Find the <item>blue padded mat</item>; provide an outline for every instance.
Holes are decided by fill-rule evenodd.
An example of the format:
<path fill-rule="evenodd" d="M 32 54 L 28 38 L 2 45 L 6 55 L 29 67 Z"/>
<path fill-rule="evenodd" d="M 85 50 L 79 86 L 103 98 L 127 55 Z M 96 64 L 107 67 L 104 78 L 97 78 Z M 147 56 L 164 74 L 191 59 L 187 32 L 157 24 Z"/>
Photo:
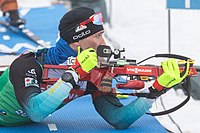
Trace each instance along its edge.
<path fill-rule="evenodd" d="M 15 133 L 32 132 L 30 133 L 46 132 L 50 132 L 49 128 L 48 128 L 47 124 L 56 124 L 57 130 L 58 128 L 57 132 L 62 133 L 72 132 L 89 133 L 97 133 L 108 132 L 119 133 L 117 132 L 124 133 L 147 133 L 145 132 L 152 133 L 166 133 L 166 131 L 154 117 L 147 115 L 145 115 L 138 120 L 127 129 L 125 130 L 119 130 L 115 129 L 106 122 L 96 111 L 93 106 L 91 97 L 89 96 L 86 96 L 79 98 L 71 102 L 61 109 L 57 111 L 50 116 L 46 118 L 43 122 L 39 123 L 35 123 L 23 126 L 13 127 L 0 127 L 0 132 L 7 133 L 11 133 L 11 132 Z M 133 97 L 129 97 L 128 99 L 121 99 L 124 104 L 130 103 L 133 99 Z"/>

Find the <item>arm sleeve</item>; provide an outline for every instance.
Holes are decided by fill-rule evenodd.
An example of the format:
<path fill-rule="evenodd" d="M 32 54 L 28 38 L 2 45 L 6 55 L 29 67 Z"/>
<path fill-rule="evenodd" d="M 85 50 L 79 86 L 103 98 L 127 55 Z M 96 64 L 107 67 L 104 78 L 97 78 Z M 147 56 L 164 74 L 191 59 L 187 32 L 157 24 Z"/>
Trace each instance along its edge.
<path fill-rule="evenodd" d="M 63 81 L 60 78 L 52 87 L 47 90 L 43 92 L 42 93 L 39 85 L 41 81 L 42 77 L 42 69 L 38 63 L 34 61 L 34 54 L 29 53 L 31 54 L 26 54 L 21 56 L 12 63 L 10 67 L 10 80 L 13 85 L 16 97 L 18 102 L 22 108 L 24 110 L 25 110 L 28 115 L 32 121 L 39 122 L 42 120 L 57 109 L 65 98 L 69 96 L 69 92 L 72 88 L 72 85 Z"/>
<path fill-rule="evenodd" d="M 89 93 L 92 95 L 93 101 L 94 106 L 96 110 L 104 119 L 105 120 L 114 127 L 118 129 L 125 129 L 127 128 L 133 123 L 146 113 L 152 105 L 153 101 L 149 99 L 143 98 L 137 98 L 130 103 L 124 106 L 115 95 L 109 94 L 104 94 L 100 92 L 99 92 L 97 87 L 91 83 L 88 83 L 87 86 L 87 93 Z"/>
<path fill-rule="evenodd" d="M 51 88 L 39 94 L 37 94 L 33 96 L 28 100 L 27 105 L 25 108 L 26 112 L 27 110 L 28 115 L 31 119 L 32 120 L 36 122 L 40 122 L 42 120 L 50 114 L 54 112 L 61 104 L 66 97 L 68 97 L 70 90 L 74 87 L 72 87 L 71 83 L 67 83 L 59 79 Z"/>
<path fill-rule="evenodd" d="M 93 100 L 93 102 L 94 106 L 97 111 L 107 122 L 113 126 L 118 129 L 125 129 L 127 128 L 133 123 L 137 120 L 143 115 L 147 112 L 152 105 L 152 101 L 148 99 L 144 98 L 137 98 L 127 105 L 122 105 L 117 97 L 110 95 L 102 95 L 97 97 Z"/>

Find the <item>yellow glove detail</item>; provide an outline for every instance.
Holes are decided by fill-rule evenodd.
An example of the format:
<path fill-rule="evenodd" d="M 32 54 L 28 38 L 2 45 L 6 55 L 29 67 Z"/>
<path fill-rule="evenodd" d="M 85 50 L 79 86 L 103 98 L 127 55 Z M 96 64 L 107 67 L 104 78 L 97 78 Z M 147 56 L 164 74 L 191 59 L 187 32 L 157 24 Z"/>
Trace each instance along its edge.
<path fill-rule="evenodd" d="M 81 67 L 85 72 L 89 73 L 89 71 L 90 71 L 96 66 L 97 66 L 98 61 L 96 52 L 93 48 L 89 48 L 85 50 L 84 49 L 81 53 L 80 47 L 78 47 L 78 54 L 77 59 Z"/>
<path fill-rule="evenodd" d="M 189 69 L 189 65 L 190 65 L 188 61 L 187 62 L 186 71 L 185 73 L 181 78 L 180 71 L 178 64 L 175 59 L 168 59 L 168 60 L 164 62 L 163 61 L 161 65 L 163 69 L 163 74 L 159 77 L 157 79 L 159 84 L 164 87 L 169 88 L 170 88 L 175 85 L 179 83 L 188 75 Z"/>

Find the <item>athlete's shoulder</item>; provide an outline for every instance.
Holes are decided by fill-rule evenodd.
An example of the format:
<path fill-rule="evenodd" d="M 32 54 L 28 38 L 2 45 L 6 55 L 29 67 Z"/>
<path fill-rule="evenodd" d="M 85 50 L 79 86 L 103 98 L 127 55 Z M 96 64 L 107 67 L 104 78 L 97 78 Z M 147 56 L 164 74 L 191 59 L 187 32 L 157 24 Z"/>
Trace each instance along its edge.
<path fill-rule="evenodd" d="M 25 52 L 27 53 L 23 53 L 12 62 L 12 65 L 14 63 L 18 63 L 22 64 L 23 63 L 34 62 L 35 58 L 35 54 L 32 52 Z"/>
<path fill-rule="evenodd" d="M 10 70 L 12 70 L 12 69 L 16 71 L 17 70 L 23 71 L 24 70 L 33 68 L 39 70 L 40 72 L 42 68 L 41 67 L 38 63 L 35 58 L 35 53 L 33 52 L 26 52 L 28 53 L 24 53 L 22 54 L 12 62 L 10 66 Z"/>

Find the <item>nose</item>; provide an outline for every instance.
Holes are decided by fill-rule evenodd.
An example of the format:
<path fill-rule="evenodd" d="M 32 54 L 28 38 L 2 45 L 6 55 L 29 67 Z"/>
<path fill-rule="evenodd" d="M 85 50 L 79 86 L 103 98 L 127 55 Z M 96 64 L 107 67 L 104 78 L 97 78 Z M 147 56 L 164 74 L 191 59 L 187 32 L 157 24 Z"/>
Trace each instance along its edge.
<path fill-rule="evenodd" d="M 97 51 L 97 47 L 100 45 L 106 45 L 105 41 L 103 37 L 100 38 L 102 39 L 99 39 L 97 44 L 95 48 Z"/>
<path fill-rule="evenodd" d="M 100 45 L 106 45 L 106 43 L 103 37 L 101 37 Z"/>

